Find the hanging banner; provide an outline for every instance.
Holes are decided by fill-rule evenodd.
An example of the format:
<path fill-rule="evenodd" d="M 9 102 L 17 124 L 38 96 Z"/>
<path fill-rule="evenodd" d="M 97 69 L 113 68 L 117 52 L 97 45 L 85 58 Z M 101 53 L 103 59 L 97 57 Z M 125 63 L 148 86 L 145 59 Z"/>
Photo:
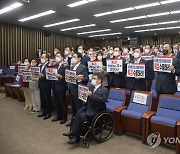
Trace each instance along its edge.
<path fill-rule="evenodd" d="M 89 89 L 87 86 L 80 84 L 78 86 L 78 98 L 84 102 L 87 102 L 88 96 L 87 95 L 87 91 L 88 93 Z"/>
<path fill-rule="evenodd" d="M 103 65 L 102 66 L 102 61 L 92 61 L 88 62 L 88 68 L 89 72 L 101 72 Z"/>
<path fill-rule="evenodd" d="M 49 67 L 47 67 L 46 70 L 46 79 L 49 80 L 58 80 L 57 76 L 56 78 L 57 72 L 57 68 Z"/>
<path fill-rule="evenodd" d="M 107 60 L 107 72 L 123 72 L 123 64 L 122 59 L 109 59 L 111 60 Z"/>
<path fill-rule="evenodd" d="M 154 71 L 159 72 L 164 72 L 171 73 L 170 66 L 171 64 L 172 66 L 173 58 L 171 58 L 167 57 L 169 58 L 165 57 L 156 57 L 158 58 L 154 58 Z"/>
<path fill-rule="evenodd" d="M 76 84 L 76 80 L 75 79 L 76 75 L 76 71 L 72 70 L 70 70 L 66 69 L 65 74 L 65 79 L 67 83 L 69 83 Z"/>
<path fill-rule="evenodd" d="M 141 78 L 145 78 L 145 64 L 137 64 L 131 63 L 133 64 L 127 64 L 127 77 L 132 77 L 135 78 L 133 77 Z"/>

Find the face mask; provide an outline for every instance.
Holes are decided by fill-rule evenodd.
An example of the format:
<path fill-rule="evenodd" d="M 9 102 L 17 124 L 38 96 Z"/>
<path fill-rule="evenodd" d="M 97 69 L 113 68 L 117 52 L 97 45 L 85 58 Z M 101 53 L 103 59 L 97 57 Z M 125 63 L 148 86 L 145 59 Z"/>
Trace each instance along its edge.
<path fill-rule="evenodd" d="M 94 53 L 92 52 L 87 53 L 90 55 L 91 55 Z"/>
<path fill-rule="evenodd" d="M 133 54 L 133 51 L 130 51 L 129 54 Z"/>
<path fill-rule="evenodd" d="M 73 58 L 72 57 L 71 62 L 72 64 L 76 64 L 77 63 L 77 59 Z"/>
<path fill-rule="evenodd" d="M 70 53 L 67 51 L 65 51 L 65 55 L 68 55 Z"/>
<path fill-rule="evenodd" d="M 122 52 L 125 54 L 129 53 L 128 52 L 128 50 L 126 49 Z"/>
<path fill-rule="evenodd" d="M 93 79 L 91 82 L 92 85 L 95 86 L 97 85 L 96 80 Z"/>
<path fill-rule="evenodd" d="M 55 58 L 56 63 L 58 63 L 62 60 L 58 57 Z"/>
<path fill-rule="evenodd" d="M 145 53 L 148 54 L 149 52 L 149 50 L 147 49 L 145 49 Z"/>
<path fill-rule="evenodd" d="M 24 62 L 24 65 L 27 65 L 28 63 L 29 62 Z"/>
<path fill-rule="evenodd" d="M 107 58 L 107 55 L 103 55 L 103 58 Z"/>
<path fill-rule="evenodd" d="M 100 62 L 102 60 L 102 56 L 98 56 L 97 58 Z"/>
<path fill-rule="evenodd" d="M 112 54 L 116 57 L 119 56 L 119 52 L 116 52 L 116 51 Z"/>
<path fill-rule="evenodd" d="M 41 59 L 41 63 L 44 64 L 45 62 L 45 60 L 43 59 Z"/>
<path fill-rule="evenodd" d="M 82 54 L 84 52 L 82 50 L 78 50 L 78 52 Z"/>
<path fill-rule="evenodd" d="M 113 50 L 109 50 L 109 53 L 112 54 L 113 52 Z"/>
<path fill-rule="evenodd" d="M 136 59 L 140 57 L 140 54 L 135 52 L 133 55 L 135 59 L 136 57 Z"/>
<path fill-rule="evenodd" d="M 167 55 L 168 54 L 168 50 L 163 50 L 163 55 Z"/>

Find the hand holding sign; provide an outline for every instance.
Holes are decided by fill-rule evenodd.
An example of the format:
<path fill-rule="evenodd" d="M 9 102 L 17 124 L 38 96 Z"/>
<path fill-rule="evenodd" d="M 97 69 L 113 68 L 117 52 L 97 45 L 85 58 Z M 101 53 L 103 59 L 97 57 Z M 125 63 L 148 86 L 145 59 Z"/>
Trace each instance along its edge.
<path fill-rule="evenodd" d="M 87 96 L 91 96 L 93 93 L 90 91 L 88 91 L 87 94 Z"/>

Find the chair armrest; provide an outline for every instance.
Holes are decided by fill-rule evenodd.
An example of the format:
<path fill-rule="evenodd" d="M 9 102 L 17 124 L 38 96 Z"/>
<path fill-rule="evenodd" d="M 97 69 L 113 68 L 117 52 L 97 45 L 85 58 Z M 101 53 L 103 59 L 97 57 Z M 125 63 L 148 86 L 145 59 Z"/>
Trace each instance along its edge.
<path fill-rule="evenodd" d="M 118 112 L 118 113 L 122 111 L 123 110 L 127 109 L 129 107 L 125 106 L 120 106 L 122 107 L 115 108 L 114 112 Z"/>
<path fill-rule="evenodd" d="M 179 120 L 176 125 L 178 126 L 176 127 L 180 127 L 180 120 Z"/>
<path fill-rule="evenodd" d="M 142 115 L 142 118 L 148 119 L 154 115 L 155 115 L 156 112 L 152 111 L 149 111 L 145 113 Z"/>

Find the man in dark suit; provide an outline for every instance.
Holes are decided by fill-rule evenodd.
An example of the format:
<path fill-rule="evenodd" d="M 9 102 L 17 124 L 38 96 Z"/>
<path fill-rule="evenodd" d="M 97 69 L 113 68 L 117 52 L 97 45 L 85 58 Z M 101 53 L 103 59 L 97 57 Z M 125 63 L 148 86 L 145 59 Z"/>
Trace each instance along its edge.
<path fill-rule="evenodd" d="M 64 61 L 66 61 L 64 62 L 68 64 L 65 64 L 71 66 L 72 52 L 72 51 L 71 47 L 67 46 L 68 47 L 65 47 L 64 53 L 65 57 Z"/>
<path fill-rule="evenodd" d="M 133 53 L 134 59 L 130 61 L 130 63 L 145 64 L 145 78 L 139 78 L 137 77 L 133 78 L 127 77 L 127 89 L 131 90 L 129 91 L 137 90 L 146 91 L 146 84 L 147 72 L 149 71 L 147 65 L 147 61 L 141 58 L 143 51 L 144 50 L 140 47 L 136 47 L 135 49 L 134 47 L 134 55 Z"/>
<path fill-rule="evenodd" d="M 62 134 L 65 136 L 74 136 L 69 140 L 68 144 L 73 144 L 79 141 L 79 136 L 83 122 L 87 120 L 88 118 L 92 118 L 96 115 L 102 111 L 104 111 L 106 108 L 105 102 L 107 101 L 108 97 L 108 89 L 102 86 L 102 83 L 103 77 L 102 73 L 94 73 L 92 79 L 92 84 L 89 88 L 89 90 L 87 94 L 88 96 L 88 103 L 82 108 L 78 111 L 74 120 L 71 126 L 70 132 Z"/>
<path fill-rule="evenodd" d="M 85 53 L 85 46 L 82 46 L 82 45 L 78 47 L 78 52 L 82 54 L 82 58 L 81 63 L 82 64 L 87 67 L 88 67 L 88 63 L 90 60 L 90 59 Z"/>
<path fill-rule="evenodd" d="M 86 67 L 82 64 L 81 63 L 82 58 L 82 54 L 78 52 L 76 53 L 74 53 L 71 62 L 73 66 L 72 68 L 75 72 L 76 70 L 76 77 L 75 77 L 77 84 L 74 84 L 70 83 L 69 86 L 70 99 L 72 111 L 72 115 L 74 118 L 76 114 L 79 109 L 83 106 L 83 102 L 82 101 L 78 99 L 78 84 L 82 84 L 86 85 L 89 79 L 88 76 L 88 71 Z"/>
<path fill-rule="evenodd" d="M 173 59 L 173 63 L 170 67 L 171 73 L 159 72 L 157 74 L 156 84 L 155 89 L 157 93 L 157 95 L 158 99 L 160 95 L 163 94 L 172 94 L 176 93 L 177 89 L 176 85 L 175 76 L 179 76 L 180 75 L 180 71 L 179 60 L 176 58 Z M 165 43 L 163 46 L 163 55 L 166 57 L 172 57 L 172 47 L 169 43 Z"/>
<path fill-rule="evenodd" d="M 126 61 L 125 59 L 121 57 L 122 51 L 123 50 L 119 47 L 114 47 L 113 52 L 114 50 L 113 57 L 115 59 L 122 59 L 123 63 L 123 72 L 118 72 L 116 71 L 112 73 L 108 73 L 108 87 L 111 88 L 111 87 L 118 88 L 126 88 L 126 66 L 125 61 Z"/>
<path fill-rule="evenodd" d="M 36 51 L 36 56 L 35 54 L 36 59 L 38 59 L 40 61 L 42 53 L 43 53 L 41 48 L 38 48 L 38 51 Z"/>
<path fill-rule="evenodd" d="M 41 104 L 43 111 L 42 113 L 37 116 L 40 117 L 44 117 L 44 120 L 49 119 L 51 116 L 51 89 L 52 83 L 51 81 L 46 79 L 46 68 L 48 67 L 49 63 L 49 55 L 45 53 L 44 52 L 41 56 L 41 64 L 42 64 L 40 68 L 40 75 L 39 82 L 40 94 Z"/>
<path fill-rule="evenodd" d="M 63 64 L 64 58 L 64 54 L 61 52 L 57 52 L 56 55 L 55 59 L 56 65 L 53 66 L 58 68 L 58 74 L 56 76 L 58 77 L 58 81 L 53 81 L 52 84 L 53 96 L 54 94 L 55 101 L 57 105 L 57 116 L 51 121 L 54 122 L 61 120 L 60 124 L 62 124 L 66 123 L 67 119 L 67 109 L 66 96 L 67 88 L 67 84 L 65 80 L 65 68 Z"/>

